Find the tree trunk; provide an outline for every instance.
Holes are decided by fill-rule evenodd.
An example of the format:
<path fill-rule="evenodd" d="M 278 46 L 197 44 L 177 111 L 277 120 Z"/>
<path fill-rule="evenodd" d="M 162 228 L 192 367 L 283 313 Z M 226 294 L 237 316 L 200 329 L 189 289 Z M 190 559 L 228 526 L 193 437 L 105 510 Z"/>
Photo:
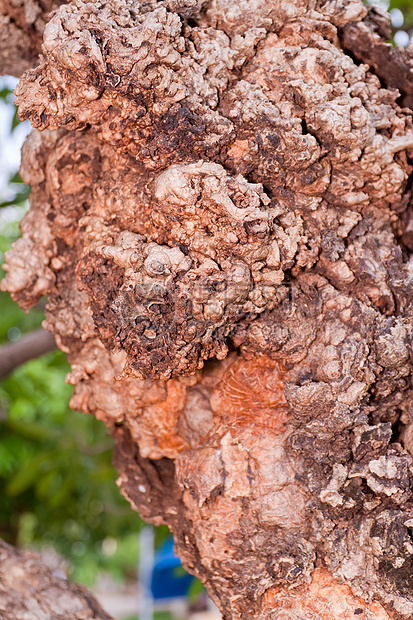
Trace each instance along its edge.
<path fill-rule="evenodd" d="M 413 67 L 409 53 L 386 44 L 387 17 L 355 0 L 239 0 L 168 0 L 139 2 L 128 0 L 77 1 L 60 7 L 46 26 L 40 64 L 25 73 L 16 89 L 20 118 L 29 118 L 35 128 L 23 147 L 22 178 L 32 186 L 31 209 L 22 222 L 23 236 L 7 255 L 7 275 L 2 284 L 25 309 L 47 293 L 47 326 L 71 361 L 72 406 L 102 418 L 115 437 L 120 489 L 145 520 L 170 525 L 184 566 L 203 581 L 226 619 L 275 620 L 407 619 L 413 617 L 413 426 L 412 355 L 413 215 L 410 203 L 413 144 L 411 109 Z"/>

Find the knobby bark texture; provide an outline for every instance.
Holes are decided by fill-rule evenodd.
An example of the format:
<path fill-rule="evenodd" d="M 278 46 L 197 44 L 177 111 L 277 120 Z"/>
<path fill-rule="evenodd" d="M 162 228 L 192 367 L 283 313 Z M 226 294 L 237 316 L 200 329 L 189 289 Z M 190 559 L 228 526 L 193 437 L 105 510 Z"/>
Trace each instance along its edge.
<path fill-rule="evenodd" d="M 102 419 L 116 439 L 115 459 L 121 491 L 146 520 L 171 526 L 183 565 L 203 581 L 226 619 L 367 620 L 413 618 L 413 426 L 412 353 L 413 219 L 411 181 L 413 151 L 411 51 L 394 50 L 386 41 L 387 17 L 355 0 L 168 0 L 142 2 L 127 0 L 76 0 L 55 10 L 45 28 L 40 63 L 24 74 L 16 90 L 20 116 L 36 127 L 23 147 L 22 176 L 32 186 L 31 209 L 22 222 L 22 236 L 7 255 L 6 276 L 1 285 L 26 309 L 48 294 L 46 325 L 71 360 L 72 406 Z"/>
<path fill-rule="evenodd" d="M 62 4 L 62 0 L 0 0 L 0 74 L 8 74 L 18 77 L 26 70 L 37 64 L 42 42 L 44 28 L 51 12 Z"/>
<path fill-rule="evenodd" d="M 69 582 L 54 575 L 41 561 L 37 554 L 30 552 L 18 550 L 0 540 L 0 616 L 2 620 L 114 620 L 111 616 L 105 613 L 95 598 L 83 587 Z"/>

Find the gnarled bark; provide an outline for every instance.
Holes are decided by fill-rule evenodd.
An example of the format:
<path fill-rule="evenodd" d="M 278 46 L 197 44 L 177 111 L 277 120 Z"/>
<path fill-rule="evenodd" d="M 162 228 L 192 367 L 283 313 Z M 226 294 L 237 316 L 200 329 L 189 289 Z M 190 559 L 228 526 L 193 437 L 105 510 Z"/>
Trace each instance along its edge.
<path fill-rule="evenodd" d="M 8 74 L 18 77 L 26 70 L 37 64 L 39 53 L 40 55 L 44 28 L 52 11 L 60 6 L 65 0 L 0 0 L 0 74 Z"/>
<path fill-rule="evenodd" d="M 366 42 L 375 50 L 384 49 L 376 18 L 358 0 L 329 2 L 248 0 L 167 0 L 148 2 L 78 1 L 61 7 L 46 26 L 40 65 L 25 73 L 16 91 L 20 114 L 36 127 L 23 148 L 22 176 L 32 187 L 31 210 L 22 223 L 23 236 L 7 255 L 7 275 L 2 284 L 25 309 L 47 293 L 47 325 L 73 365 L 68 379 L 75 387 L 72 406 L 102 418 L 116 438 L 120 489 L 145 519 L 171 526 L 183 564 L 204 582 L 226 618 L 272 619 L 411 618 L 413 614 L 412 388 L 411 383 L 412 307 L 411 185 L 413 134 L 411 110 L 398 106 L 399 94 L 370 54 L 361 53 L 370 66 L 355 63 L 357 33 L 367 31 Z M 409 56 L 387 50 L 388 64 Z M 410 95 L 408 75 L 402 85 L 406 102 Z"/>

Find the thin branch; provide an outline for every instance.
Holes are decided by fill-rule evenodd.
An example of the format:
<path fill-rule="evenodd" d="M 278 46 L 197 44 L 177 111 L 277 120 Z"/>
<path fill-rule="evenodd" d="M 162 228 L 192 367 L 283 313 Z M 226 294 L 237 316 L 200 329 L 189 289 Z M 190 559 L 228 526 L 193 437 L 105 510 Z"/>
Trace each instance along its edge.
<path fill-rule="evenodd" d="M 24 335 L 17 341 L 6 345 L 0 346 L 0 380 L 4 379 L 16 368 L 28 361 L 36 358 L 55 349 L 56 345 L 53 335 L 42 328 Z"/>

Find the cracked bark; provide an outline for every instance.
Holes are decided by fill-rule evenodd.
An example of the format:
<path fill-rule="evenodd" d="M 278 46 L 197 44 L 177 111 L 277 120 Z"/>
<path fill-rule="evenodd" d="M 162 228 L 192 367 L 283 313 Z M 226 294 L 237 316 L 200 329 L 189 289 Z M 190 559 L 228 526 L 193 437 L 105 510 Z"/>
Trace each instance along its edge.
<path fill-rule="evenodd" d="M 355 0 L 318 1 L 194 0 L 76 2 L 59 7 L 46 26 L 39 65 L 24 74 L 16 90 L 20 116 L 36 127 L 23 148 L 22 177 L 32 186 L 31 209 L 22 222 L 22 237 L 8 254 L 3 286 L 26 309 L 47 293 L 47 326 L 71 361 L 72 406 L 101 418 L 115 437 L 120 489 L 145 519 L 171 526 L 182 563 L 205 583 L 226 618 L 322 620 L 412 618 L 413 524 L 412 278 L 413 222 L 411 199 L 413 128 L 410 104 L 410 73 L 404 73 L 396 92 L 394 80 L 401 68 L 410 66 L 410 53 L 385 47 L 386 18 Z"/>

